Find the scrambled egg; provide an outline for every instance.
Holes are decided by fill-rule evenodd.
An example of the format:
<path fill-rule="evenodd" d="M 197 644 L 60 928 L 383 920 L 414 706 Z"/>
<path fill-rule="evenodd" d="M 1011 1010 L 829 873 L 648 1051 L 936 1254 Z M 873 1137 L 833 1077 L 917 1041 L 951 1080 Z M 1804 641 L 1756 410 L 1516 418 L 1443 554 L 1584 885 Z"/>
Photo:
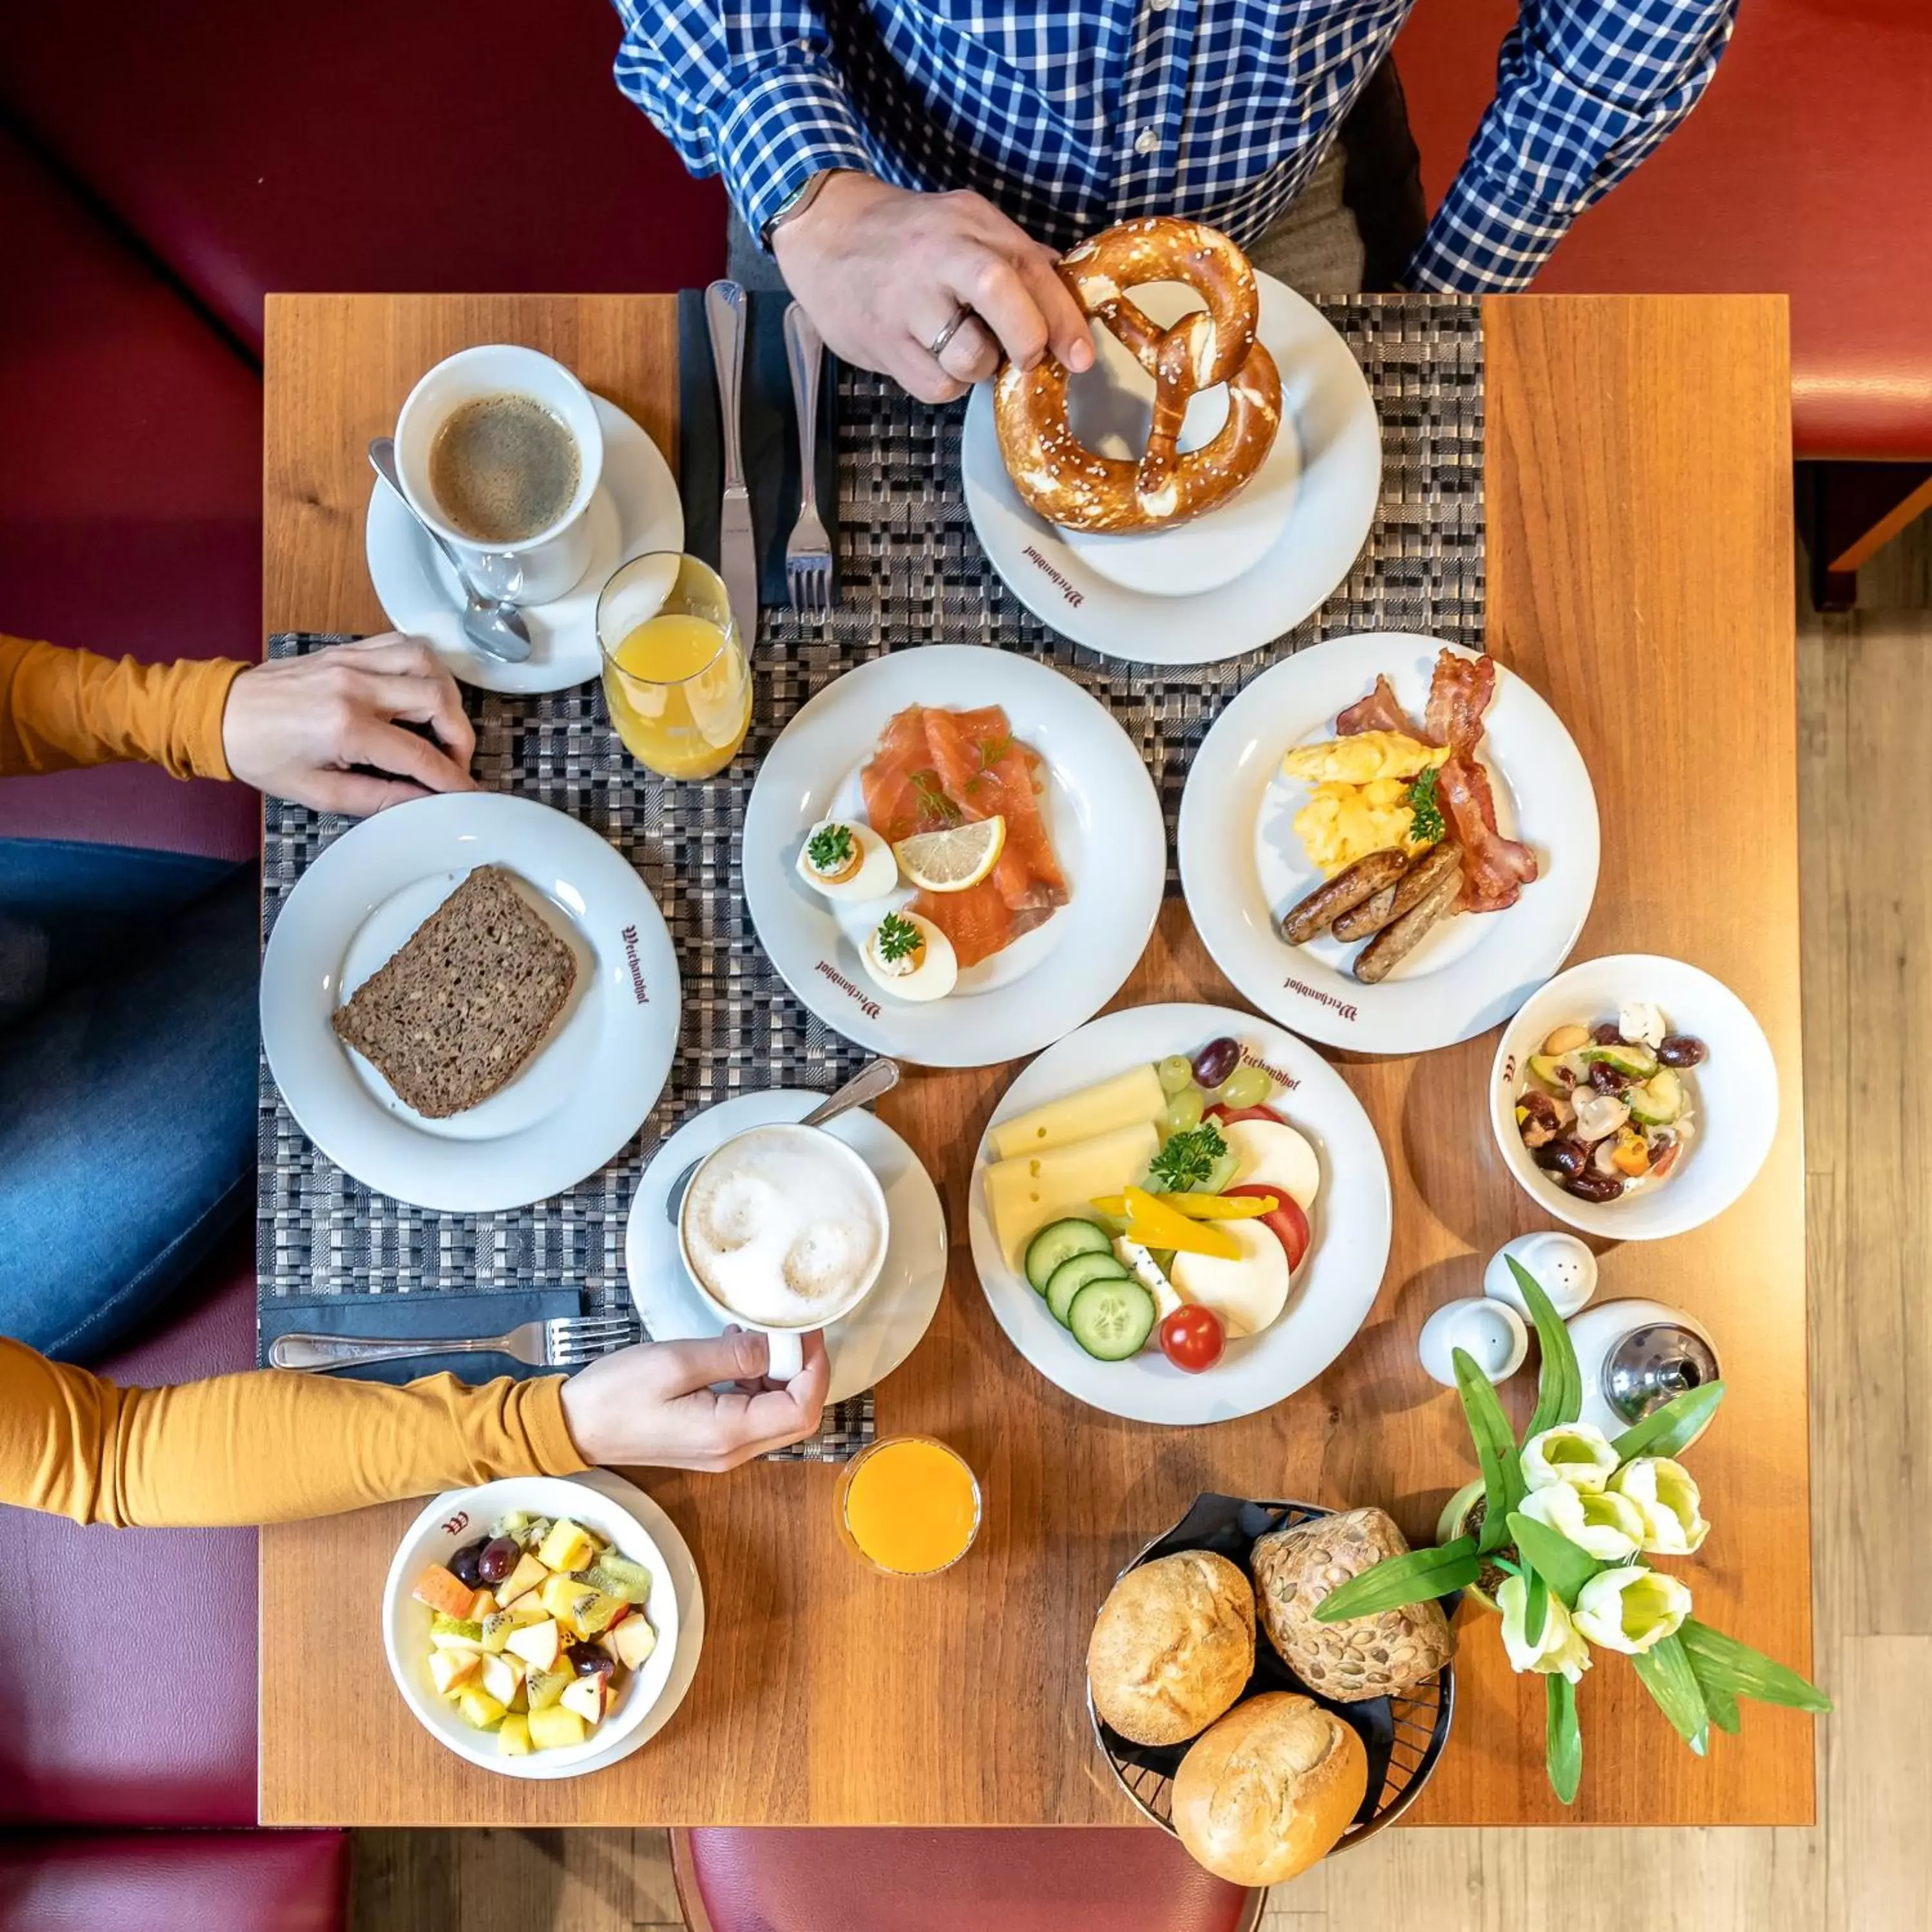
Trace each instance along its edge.
<path fill-rule="evenodd" d="M 1405 801 L 1412 779 L 1426 768 L 1442 764 L 1448 756 L 1448 747 L 1428 747 L 1400 733 L 1372 731 L 1289 751 L 1282 760 L 1284 776 L 1312 784 L 1312 794 L 1292 822 L 1310 860 L 1330 878 L 1372 852 L 1393 846 L 1419 853 L 1430 842 L 1412 837 L 1414 812 Z"/>

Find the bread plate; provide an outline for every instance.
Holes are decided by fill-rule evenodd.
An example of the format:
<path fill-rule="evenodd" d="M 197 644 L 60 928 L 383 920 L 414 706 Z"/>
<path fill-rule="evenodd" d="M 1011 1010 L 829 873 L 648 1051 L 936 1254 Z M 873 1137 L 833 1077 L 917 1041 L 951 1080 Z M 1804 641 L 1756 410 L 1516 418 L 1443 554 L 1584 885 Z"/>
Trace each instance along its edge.
<path fill-rule="evenodd" d="M 742 842 L 744 899 L 758 939 L 796 997 L 828 1026 L 871 1051 L 931 1067 L 989 1065 L 1033 1052 L 1087 1020 L 1117 992 L 1143 952 L 1158 913 L 1166 879 L 1166 830 L 1156 795 L 1141 755 L 1112 714 L 1074 682 L 1031 657 L 975 646 L 927 646 L 881 656 L 835 680 L 800 709 L 764 758 L 746 810 Z M 828 899 L 799 878 L 798 856 L 812 826 L 825 818 L 863 819 L 862 774 L 891 720 L 914 705 L 954 711 L 1002 706 L 1013 735 L 1044 760 L 1048 783 L 1039 808 L 1067 885 L 1067 903 L 994 956 L 962 970 L 951 994 L 919 1004 L 882 991 L 867 971 L 860 951 L 878 920 L 912 897 L 906 887 L 860 904 Z"/>
<path fill-rule="evenodd" d="M 597 834 L 571 818 L 526 799 L 480 792 L 438 795 L 392 808 L 352 827 L 321 854 L 280 907 L 264 956 L 260 998 L 263 1042 L 271 1072 L 298 1124 L 328 1158 L 370 1188 L 425 1208 L 469 1214 L 505 1210 L 556 1193 L 599 1169 L 635 1134 L 664 1085 L 677 1038 L 680 1004 L 679 970 L 667 930 L 646 884 L 630 865 Z M 334 1010 L 399 948 L 473 868 L 486 864 L 503 867 L 577 960 L 576 984 L 543 1042 L 510 1082 L 478 1105 L 445 1119 L 429 1120 L 404 1103 L 371 1064 L 342 1044 L 331 1024 Z"/>
<path fill-rule="evenodd" d="M 1347 1084 L 1310 1047 L 1280 1028 L 1238 1010 L 1179 1003 L 1118 1010 L 1089 1023 L 1039 1055 L 1011 1084 L 992 1114 L 969 1179 L 969 1230 L 974 1265 L 992 1312 L 1015 1347 L 1047 1380 L 1092 1407 L 1129 1420 L 1178 1426 L 1202 1425 L 1248 1414 L 1282 1400 L 1316 1378 L 1346 1348 L 1367 1318 L 1380 1288 L 1391 1240 L 1391 1197 L 1386 1162 L 1372 1124 Z M 1120 1361 L 1088 1354 L 1008 1256 L 994 1222 L 986 1174 L 995 1155 L 990 1130 L 1018 1114 L 1111 1078 L 1137 1064 L 1193 1053 L 1223 1035 L 1239 1042 L 1245 1063 L 1269 1073 L 1275 1084 L 1268 1101 L 1312 1146 L 1321 1172 L 1321 1186 L 1307 1215 L 1310 1240 L 1280 1315 L 1260 1333 L 1229 1343 L 1222 1359 L 1205 1372 L 1186 1373 L 1152 1346 Z"/>
<path fill-rule="evenodd" d="M 1250 682 L 1222 712 L 1193 757 L 1177 830 L 1180 880 L 1191 916 L 1209 952 L 1242 995 L 1270 1018 L 1313 1040 L 1379 1054 L 1423 1052 L 1470 1037 L 1506 1020 L 1568 955 L 1594 900 L 1599 862 L 1599 818 L 1588 770 L 1562 720 L 1524 679 L 1500 664 L 1478 754 L 1490 775 L 1499 831 L 1531 845 L 1540 873 L 1506 910 L 1443 919 L 1381 983 L 1363 984 L 1348 970 L 1354 950 L 1326 934 L 1298 947 L 1281 936 L 1280 916 L 1322 880 L 1292 826 L 1309 789 L 1280 773 L 1286 750 L 1333 737 L 1336 716 L 1386 676 L 1405 712 L 1422 716 L 1438 652 L 1461 649 L 1421 635 L 1382 632 L 1336 638 L 1293 654 Z"/>
<path fill-rule="evenodd" d="M 1347 344 L 1314 305 L 1274 278 L 1258 274 L 1261 308 L 1258 333 L 1282 376 L 1284 410 L 1275 448 L 1240 495 L 1192 522 L 1141 536 L 1075 536 L 1046 522 L 1019 500 L 1000 452 L 988 384 L 978 386 L 970 402 L 961 452 L 964 493 L 975 530 L 997 572 L 1022 603 L 1056 631 L 1106 656 L 1146 664 L 1196 664 L 1222 661 L 1274 641 L 1316 609 L 1348 575 L 1373 524 L 1381 488 L 1382 442 L 1374 402 L 1365 376 Z M 1070 422 L 1109 453 L 1126 454 L 1144 447 L 1152 382 L 1107 332 L 1096 325 L 1096 367 L 1070 384 Z M 1183 447 L 1195 447 L 1220 428 L 1226 394 L 1214 392 L 1191 408 Z M 1153 284 L 1139 297 L 1158 320 L 1182 312 L 1180 284 Z"/>

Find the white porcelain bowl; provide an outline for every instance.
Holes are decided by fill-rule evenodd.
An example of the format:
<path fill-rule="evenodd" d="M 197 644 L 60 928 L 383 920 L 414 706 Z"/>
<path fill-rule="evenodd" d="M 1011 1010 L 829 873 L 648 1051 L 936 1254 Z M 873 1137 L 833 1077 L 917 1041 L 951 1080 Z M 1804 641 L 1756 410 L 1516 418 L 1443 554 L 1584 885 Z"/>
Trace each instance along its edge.
<path fill-rule="evenodd" d="M 1775 1132 L 1778 1108 L 1778 1073 L 1768 1042 L 1750 1010 L 1720 982 L 1690 964 L 1660 956 L 1629 953 L 1588 960 L 1552 978 L 1528 1000 L 1503 1031 L 1491 1071 L 1489 1112 L 1493 1132 L 1510 1172 L 1526 1192 L 1552 1215 L 1586 1232 L 1616 1240 L 1664 1239 L 1701 1226 L 1728 1208 L 1748 1187 L 1766 1159 Z M 1697 1130 L 1667 1180 L 1612 1202 L 1589 1203 L 1567 1192 L 1537 1165 L 1522 1142 L 1513 1112 L 1528 1059 L 1552 1030 L 1568 1021 L 1590 1025 L 1640 1000 L 1657 1004 L 1672 1032 L 1696 1035 L 1708 1047 L 1708 1059 L 1688 1074 Z"/>
<path fill-rule="evenodd" d="M 662 1694 L 671 1670 L 680 1636 L 673 1574 L 656 1544 L 630 1511 L 593 1488 L 565 1479 L 532 1477 L 508 1479 L 437 1497 L 412 1523 L 399 1547 L 386 1581 L 382 1608 L 384 1645 L 390 1668 L 406 1703 L 424 1726 L 455 1754 L 487 1770 L 514 1777 L 550 1777 L 602 1756 L 640 1724 Z M 512 1510 L 569 1518 L 610 1540 L 620 1553 L 650 1570 L 652 1588 L 645 1612 L 658 1636 L 657 1646 L 640 1670 L 633 1674 L 614 1709 L 583 1744 L 518 1757 L 502 1755 L 495 1733 L 476 1730 L 464 1720 L 452 1703 L 436 1695 L 428 1675 L 431 1612 L 410 1594 L 416 1577 L 430 1563 L 446 1563 L 456 1550 L 487 1532 L 492 1522 Z"/>

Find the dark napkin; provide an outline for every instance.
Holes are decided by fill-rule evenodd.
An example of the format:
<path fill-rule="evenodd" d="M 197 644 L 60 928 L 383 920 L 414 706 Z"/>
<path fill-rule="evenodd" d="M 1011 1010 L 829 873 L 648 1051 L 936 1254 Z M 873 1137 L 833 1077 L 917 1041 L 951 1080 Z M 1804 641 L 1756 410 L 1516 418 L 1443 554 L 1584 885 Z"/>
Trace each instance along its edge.
<path fill-rule="evenodd" d="M 583 1312 L 580 1293 L 574 1288 L 558 1288 L 488 1293 L 466 1291 L 423 1291 L 379 1295 L 357 1294 L 302 1300 L 263 1300 L 258 1313 L 258 1361 L 266 1366 L 270 1342 L 283 1334 L 295 1331 L 398 1340 L 417 1337 L 461 1338 L 500 1335 L 524 1322 L 576 1316 Z M 520 1379 L 559 1372 L 524 1364 L 506 1354 L 472 1353 L 422 1356 L 401 1361 L 355 1366 L 321 1372 L 398 1385 L 446 1370 L 470 1384 L 482 1384 L 506 1375 Z"/>
<path fill-rule="evenodd" d="M 784 555 L 801 498 L 796 426 L 782 321 L 790 298 L 782 292 L 752 291 L 740 415 L 743 460 L 759 563 L 760 607 L 775 608 L 789 603 Z M 716 567 L 718 561 L 719 513 L 724 471 L 719 402 L 702 290 L 686 289 L 679 294 L 680 489 L 685 512 L 686 551 Z M 838 548 L 835 360 L 828 351 L 822 358 L 817 442 L 818 508 L 832 538 L 835 566 Z"/>
<path fill-rule="evenodd" d="M 1210 1493 L 1199 1496 L 1183 1520 L 1153 1545 L 1131 1566 L 1190 1550 L 1208 1550 L 1226 1557 L 1246 1574 L 1252 1546 L 1262 1535 L 1309 1520 L 1320 1512 L 1300 1507 L 1258 1502 Z M 1264 1636 L 1257 1634 L 1255 1670 L 1237 1702 L 1264 1692 L 1283 1691 L 1308 1695 L 1356 1730 L 1365 1747 L 1369 1766 L 1366 1792 L 1354 1822 L 1366 1824 L 1380 1809 L 1396 1735 L 1394 1714 L 1387 1696 L 1349 1703 L 1330 1700 L 1306 1684 L 1283 1662 Z M 1100 1720 L 1098 1727 L 1108 1754 L 1118 1761 L 1174 1778 L 1190 1744 L 1150 1747 L 1133 1743 Z"/>

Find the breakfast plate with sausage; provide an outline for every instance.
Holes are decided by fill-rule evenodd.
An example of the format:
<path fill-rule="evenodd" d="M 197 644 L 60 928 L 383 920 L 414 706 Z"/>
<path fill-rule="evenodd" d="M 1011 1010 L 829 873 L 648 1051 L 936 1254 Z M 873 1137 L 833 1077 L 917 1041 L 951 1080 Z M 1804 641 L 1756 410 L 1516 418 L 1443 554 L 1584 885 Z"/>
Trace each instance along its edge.
<path fill-rule="evenodd" d="M 1390 633 L 1337 638 L 1294 654 L 1256 679 L 1223 710 L 1196 752 L 1183 797 L 1178 838 L 1183 891 L 1203 943 L 1239 991 L 1268 1016 L 1316 1040 L 1371 1053 L 1422 1052 L 1468 1037 L 1504 1020 L 1560 965 L 1576 940 L 1594 897 L 1600 854 L 1598 813 L 1587 768 L 1561 720 L 1526 680 L 1488 656 L 1425 637 Z"/>

